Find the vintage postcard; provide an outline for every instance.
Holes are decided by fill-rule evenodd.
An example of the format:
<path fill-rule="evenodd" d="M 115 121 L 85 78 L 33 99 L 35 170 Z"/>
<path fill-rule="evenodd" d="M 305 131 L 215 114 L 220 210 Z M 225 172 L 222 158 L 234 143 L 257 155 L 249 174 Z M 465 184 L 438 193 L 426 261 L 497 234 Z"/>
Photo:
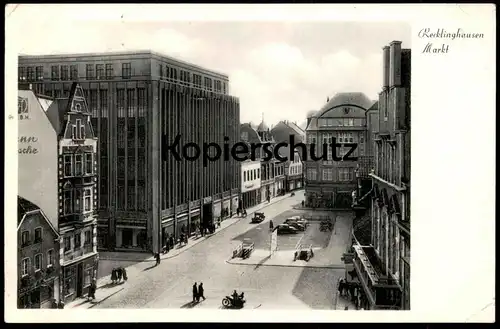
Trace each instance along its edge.
<path fill-rule="evenodd" d="M 10 5 L 6 7 L 6 40 L 5 305 L 7 322 L 274 321 L 282 322 L 405 321 L 494 322 L 494 196 L 495 26 L 493 5 L 175 5 Z M 481 154 L 481 159 L 470 160 L 470 152 Z"/>

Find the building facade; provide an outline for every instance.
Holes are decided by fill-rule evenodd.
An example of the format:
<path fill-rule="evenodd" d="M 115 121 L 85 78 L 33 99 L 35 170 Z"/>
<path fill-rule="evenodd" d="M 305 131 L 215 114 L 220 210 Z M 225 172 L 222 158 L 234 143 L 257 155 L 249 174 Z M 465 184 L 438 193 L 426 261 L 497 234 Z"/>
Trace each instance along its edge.
<path fill-rule="evenodd" d="M 352 204 L 352 193 L 357 187 L 357 182 L 355 174 L 359 164 L 359 160 L 368 155 L 371 149 L 367 149 L 367 113 L 374 103 L 364 94 L 357 92 L 351 93 L 338 93 L 318 112 L 309 114 L 306 132 L 306 140 L 309 151 L 314 144 L 314 153 L 321 160 L 313 160 L 308 153 L 308 158 L 304 161 L 306 174 L 306 192 L 305 203 L 307 207 L 318 208 L 336 208 L 349 209 Z M 350 147 L 343 145 L 345 143 L 354 143 L 358 146 L 348 157 L 357 157 L 358 161 L 344 161 L 344 157 L 350 151 Z M 330 145 L 334 139 L 343 146 L 337 148 L 337 156 L 342 160 L 338 161 L 333 160 L 333 154 Z M 323 152 L 324 145 L 328 145 L 326 152 Z"/>
<path fill-rule="evenodd" d="M 21 197 L 18 197 L 18 302 L 18 308 L 53 308 L 60 302 L 59 283 L 59 275 L 60 271 L 59 260 L 59 236 L 57 230 L 48 219 L 40 208 L 31 202 Z"/>
<path fill-rule="evenodd" d="M 284 164 L 285 173 L 284 192 L 288 192 L 293 190 L 303 188 L 303 166 L 300 155 L 297 149 L 294 151 L 292 160 L 290 157 L 290 145 L 287 147 L 281 147 L 279 151 L 282 157 L 286 157 L 288 159 Z M 294 144 L 303 143 L 305 142 L 305 132 L 298 126 L 294 123 L 287 121 L 280 121 L 277 125 L 272 128 L 271 132 L 273 139 L 276 143 L 284 143 L 291 144 L 292 135 Z"/>
<path fill-rule="evenodd" d="M 411 154 L 410 150 L 411 82 L 411 49 L 402 49 L 400 41 L 393 41 L 390 45 L 383 48 L 383 88 L 379 98 L 379 117 L 378 128 L 374 135 L 375 167 L 371 174 L 372 186 L 370 215 L 372 228 L 371 245 L 354 245 L 355 253 L 354 264 L 371 308 L 376 309 L 410 309 L 410 168 Z"/>
<path fill-rule="evenodd" d="M 19 56 L 19 85 L 32 84 L 37 92 L 57 98 L 68 94 L 72 81 L 79 81 L 88 100 L 92 123 L 99 139 L 98 148 L 98 240 L 100 248 L 110 250 L 147 250 L 158 252 L 162 247 L 165 235 L 178 236 L 182 227 L 191 228 L 197 223 L 207 225 L 217 217 L 224 217 L 226 213 L 235 212 L 240 189 L 239 164 L 231 158 L 229 161 L 213 161 L 204 166 L 202 161 L 187 161 L 181 156 L 180 160 L 166 150 L 179 134 L 181 146 L 189 142 L 199 143 L 212 142 L 223 144 L 226 135 L 233 143 L 239 139 L 239 102 L 237 98 L 229 96 L 228 76 L 149 51 L 139 52 L 34 56 Z"/>
<path fill-rule="evenodd" d="M 98 259 L 97 246 L 97 167 L 96 156 L 97 140 L 94 133 L 87 104 L 80 86 L 75 82 L 70 89 L 69 98 L 52 99 L 45 96 L 36 95 L 32 90 L 18 90 L 19 120 L 19 169 L 18 192 L 21 197 L 30 198 L 43 210 L 51 224 L 56 227 L 60 238 L 58 256 L 61 271 L 59 275 L 61 282 L 59 294 L 61 301 L 66 303 L 86 294 L 93 278 L 97 276 Z"/>
<path fill-rule="evenodd" d="M 241 202 L 240 209 L 246 209 L 255 206 L 261 202 L 260 190 L 261 186 L 261 164 L 259 158 L 254 161 L 250 159 L 245 161 L 241 163 L 242 180 L 241 185 Z"/>

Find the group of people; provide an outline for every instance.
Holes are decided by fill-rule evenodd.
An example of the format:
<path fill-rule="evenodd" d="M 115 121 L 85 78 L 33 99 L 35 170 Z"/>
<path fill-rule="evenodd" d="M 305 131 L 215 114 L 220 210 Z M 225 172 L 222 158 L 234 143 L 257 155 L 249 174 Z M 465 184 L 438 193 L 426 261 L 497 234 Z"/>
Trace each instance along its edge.
<path fill-rule="evenodd" d="M 237 214 L 239 217 L 241 213 L 242 218 L 243 217 L 247 216 L 247 212 L 245 208 L 238 208 L 237 210 Z"/>
<path fill-rule="evenodd" d="M 348 282 L 344 279 L 340 279 L 338 286 L 338 289 L 340 296 L 349 299 L 355 306 L 357 310 L 361 308 L 362 309 L 366 308 L 368 302 L 358 283 Z"/>
<path fill-rule="evenodd" d="M 127 273 L 124 267 L 120 267 L 116 268 L 113 268 L 111 274 L 111 280 L 113 284 L 120 283 L 122 280 L 127 281 L 128 277 L 127 278 Z"/>
<path fill-rule="evenodd" d="M 206 298 L 204 295 L 204 289 L 202 281 L 198 286 L 196 282 L 195 282 L 193 286 L 193 291 L 192 289 L 193 297 L 193 303 L 201 301 L 200 300 L 201 297 L 204 301 Z"/>

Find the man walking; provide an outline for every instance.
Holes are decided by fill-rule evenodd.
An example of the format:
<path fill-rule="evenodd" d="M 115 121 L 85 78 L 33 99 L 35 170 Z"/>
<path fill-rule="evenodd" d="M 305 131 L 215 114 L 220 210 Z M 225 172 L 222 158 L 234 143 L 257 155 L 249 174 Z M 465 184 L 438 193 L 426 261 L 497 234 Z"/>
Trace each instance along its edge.
<path fill-rule="evenodd" d="M 204 301 L 206 299 L 204 295 L 204 292 L 203 283 L 200 283 L 199 287 L 198 288 L 198 294 L 197 301 L 201 300 L 199 299 L 202 298 L 203 298 Z"/>
<path fill-rule="evenodd" d="M 197 283 L 195 282 L 193 286 L 192 292 L 193 294 L 193 303 L 198 301 L 199 299 Z"/>

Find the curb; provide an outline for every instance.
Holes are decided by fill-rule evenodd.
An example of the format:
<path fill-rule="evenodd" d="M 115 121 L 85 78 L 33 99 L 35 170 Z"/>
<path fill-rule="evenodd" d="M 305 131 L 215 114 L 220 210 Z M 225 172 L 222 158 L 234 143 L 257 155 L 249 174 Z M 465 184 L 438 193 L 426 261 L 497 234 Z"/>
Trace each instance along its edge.
<path fill-rule="evenodd" d="M 253 211 L 248 213 L 246 217 L 240 217 L 232 223 L 226 226 L 219 229 L 213 234 L 208 237 L 210 237 L 218 233 L 239 222 L 243 219 L 246 219 L 250 215 L 263 209 L 280 202 L 286 200 L 286 198 L 281 199 L 281 200 L 269 203 L 258 210 Z M 140 263 L 153 262 L 157 262 L 154 258 L 142 260 L 125 259 L 117 258 L 101 258 L 100 256 L 99 260 L 120 261 L 127 261 Z M 170 259 L 176 257 L 182 253 L 188 250 L 198 244 L 206 240 L 208 238 L 206 237 L 199 242 L 193 244 L 189 244 L 182 249 L 181 251 L 174 255 L 168 256 L 163 257 L 165 258 L 159 258 L 162 260 Z"/>
<path fill-rule="evenodd" d="M 262 264 L 254 263 L 256 264 L 243 263 L 226 261 L 226 263 L 231 265 L 235 265 L 260 266 L 271 266 L 278 267 L 299 268 L 317 268 L 338 269 L 345 269 L 345 265 L 316 265 L 318 266 L 308 265 L 303 266 L 295 265 L 291 265 L 271 264 Z"/>

